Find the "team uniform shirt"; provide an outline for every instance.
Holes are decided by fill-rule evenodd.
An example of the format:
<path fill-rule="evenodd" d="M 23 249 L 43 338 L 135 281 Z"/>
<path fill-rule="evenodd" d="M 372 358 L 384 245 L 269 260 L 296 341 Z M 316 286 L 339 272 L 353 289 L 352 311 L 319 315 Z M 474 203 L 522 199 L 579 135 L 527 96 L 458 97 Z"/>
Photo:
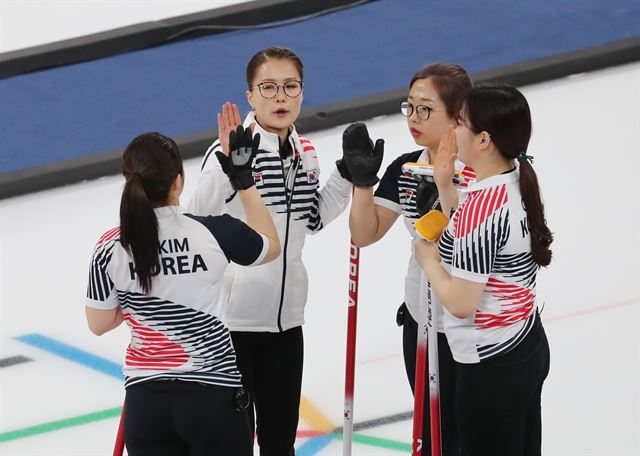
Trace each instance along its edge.
<path fill-rule="evenodd" d="M 123 316 L 131 331 L 131 342 L 127 349 L 124 367 L 125 387 L 141 382 L 164 379 L 176 379 L 232 387 L 241 387 L 241 377 L 236 365 L 236 358 L 228 330 L 220 320 L 216 305 L 221 296 L 224 272 L 230 261 L 247 266 L 259 264 L 267 254 L 269 245 L 268 240 L 241 221 L 226 215 L 214 217 L 199 217 L 188 214 L 179 206 L 167 206 L 154 209 L 158 220 L 160 247 L 160 269 L 158 274 L 152 277 L 152 287 L 148 294 L 144 293 L 138 282 L 133 261 L 120 242 L 120 229 L 116 228 L 104 233 L 95 247 L 91 263 L 86 305 L 93 308 L 106 310 L 121 307 Z"/>
<path fill-rule="evenodd" d="M 347 207 L 352 191 L 352 184 L 334 171 L 320 190 L 319 184 L 320 170 L 315 149 L 309 140 L 299 135 L 292 125 L 287 144 L 281 148 L 278 135 L 264 130 L 255 121 L 254 113 L 250 113 L 244 121 L 245 128 L 255 122 L 254 133 L 260 133 L 259 149 L 253 164 L 256 187 L 272 217 L 280 239 L 282 250 L 279 258 L 270 263 L 254 268 L 246 268 L 231 264 L 225 276 L 225 296 L 227 301 L 224 311 L 225 322 L 232 331 L 278 332 L 302 325 L 304 321 L 304 311 L 308 290 L 308 277 L 302 258 L 302 250 L 306 235 L 318 232 Z M 245 218 L 244 211 L 219 162 L 215 155 L 215 151 L 223 151 L 217 139 L 205 154 L 197 187 L 187 208 L 195 214 L 219 214 L 225 212 L 241 219 Z M 291 153 L 282 159 L 280 149 L 289 149 Z"/>
<path fill-rule="evenodd" d="M 474 314 L 464 319 L 457 318 L 445 310 L 444 322 L 445 330 L 454 359 L 461 363 L 475 363 L 508 351 L 522 341 L 534 325 L 536 304 L 536 278 L 538 266 L 533 259 L 527 217 L 519 187 L 519 171 L 516 169 L 510 172 L 491 177 L 476 183 L 471 183 L 463 192 L 467 196 L 452 217 L 439 242 L 439 250 L 443 265 L 451 275 L 468 281 L 485 284 L 481 301 Z"/>
<path fill-rule="evenodd" d="M 413 240 L 419 237 L 415 229 L 415 222 L 420 218 L 416 206 L 416 194 L 419 182 L 413 178 L 403 174 L 402 165 L 409 162 L 430 163 L 429 150 L 425 148 L 420 150 L 401 155 L 388 166 L 374 195 L 375 204 L 389 209 L 402 216 L 405 226 Z M 423 273 L 415 258 L 414 246 L 411 242 L 411 253 L 405 278 L 405 303 L 411 315 L 415 321 L 420 321 L 421 312 L 421 278 Z M 456 161 L 455 168 L 461 170 L 467 180 L 475 178 L 475 172 L 470 168 L 465 166 L 462 162 Z M 442 319 L 442 311 L 438 311 L 434 325 L 439 332 L 443 332 Z M 433 305 L 439 305 L 435 296 L 432 292 L 429 296 Z M 436 208 L 440 209 L 439 201 Z"/>

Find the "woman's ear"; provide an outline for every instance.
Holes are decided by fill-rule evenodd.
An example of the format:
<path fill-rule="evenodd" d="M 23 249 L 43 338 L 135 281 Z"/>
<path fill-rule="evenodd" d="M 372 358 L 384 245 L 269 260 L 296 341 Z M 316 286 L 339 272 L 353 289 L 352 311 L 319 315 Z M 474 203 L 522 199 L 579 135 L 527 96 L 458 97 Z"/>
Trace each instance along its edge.
<path fill-rule="evenodd" d="M 247 89 L 246 94 L 247 101 L 250 106 L 251 110 L 255 110 L 255 109 L 252 102 L 253 92 L 254 91 L 248 90 Z"/>
<path fill-rule="evenodd" d="M 177 191 L 181 193 L 183 189 L 184 185 L 184 175 L 182 172 L 177 174 L 173 182 L 172 186 L 172 190 Z"/>
<path fill-rule="evenodd" d="M 175 178 L 173 179 L 167 200 L 167 204 L 172 205 L 179 205 L 179 199 L 182 193 L 184 185 L 184 176 L 183 172 L 177 174 Z"/>
<path fill-rule="evenodd" d="M 491 143 L 491 137 L 489 133 L 485 131 L 483 131 L 479 134 L 480 138 L 480 147 L 481 149 L 485 149 L 489 147 Z"/>

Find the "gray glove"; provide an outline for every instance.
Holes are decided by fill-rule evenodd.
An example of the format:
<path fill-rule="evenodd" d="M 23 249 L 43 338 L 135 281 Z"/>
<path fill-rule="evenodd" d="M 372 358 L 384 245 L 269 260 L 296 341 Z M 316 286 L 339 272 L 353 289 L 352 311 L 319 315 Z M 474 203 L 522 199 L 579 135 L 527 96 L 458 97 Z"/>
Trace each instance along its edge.
<path fill-rule="evenodd" d="M 260 141 L 260 135 L 258 132 L 254 137 L 250 128 L 245 129 L 239 125 L 236 130 L 229 133 L 229 156 L 224 155 L 222 152 L 216 152 L 216 156 L 221 164 L 223 170 L 228 176 L 234 190 L 244 190 L 249 188 L 255 184 L 253 173 L 253 161 L 258 149 Z"/>

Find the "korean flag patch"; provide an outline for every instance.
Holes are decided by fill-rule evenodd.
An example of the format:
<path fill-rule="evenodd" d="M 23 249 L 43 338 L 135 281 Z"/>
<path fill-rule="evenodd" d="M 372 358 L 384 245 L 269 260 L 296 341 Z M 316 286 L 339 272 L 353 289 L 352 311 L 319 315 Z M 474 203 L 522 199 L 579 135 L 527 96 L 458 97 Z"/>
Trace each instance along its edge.
<path fill-rule="evenodd" d="M 308 182 L 314 184 L 315 182 L 316 184 L 318 179 L 317 174 L 317 170 L 315 169 L 311 169 L 313 170 L 308 170 L 307 173 Z"/>

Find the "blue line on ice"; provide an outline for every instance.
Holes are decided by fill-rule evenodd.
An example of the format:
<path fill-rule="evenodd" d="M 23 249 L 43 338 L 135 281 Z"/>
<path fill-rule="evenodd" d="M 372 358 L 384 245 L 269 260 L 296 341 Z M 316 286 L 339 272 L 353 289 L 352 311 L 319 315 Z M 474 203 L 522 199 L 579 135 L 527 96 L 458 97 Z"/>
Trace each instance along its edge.
<path fill-rule="evenodd" d="M 67 344 L 37 333 L 32 333 L 17 337 L 16 340 L 26 344 L 48 352 L 73 362 L 116 378 L 123 381 L 122 367 L 118 363 L 108 360 Z"/>

